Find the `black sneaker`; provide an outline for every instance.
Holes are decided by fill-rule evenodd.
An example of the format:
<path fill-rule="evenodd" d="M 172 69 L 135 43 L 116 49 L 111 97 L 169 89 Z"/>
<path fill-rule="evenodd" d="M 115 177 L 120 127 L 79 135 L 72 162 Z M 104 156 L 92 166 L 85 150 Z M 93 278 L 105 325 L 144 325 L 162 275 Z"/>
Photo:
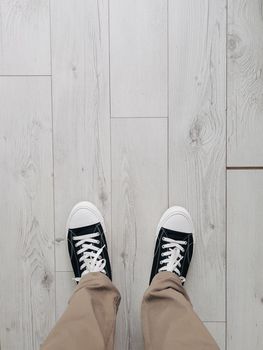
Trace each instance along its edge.
<path fill-rule="evenodd" d="M 101 272 L 107 275 L 112 280 L 111 268 L 109 259 L 105 234 L 105 226 L 103 218 L 98 209 L 91 202 L 80 202 L 74 206 L 69 216 L 67 223 L 67 237 L 69 254 L 74 272 L 76 281 L 79 282 L 80 278 L 90 272 Z"/>
<path fill-rule="evenodd" d="M 193 251 L 193 224 L 190 215 L 187 210 L 181 207 L 175 206 L 170 208 L 163 214 L 157 227 L 157 239 L 154 253 L 154 257 L 150 280 L 150 284 L 154 277 L 158 272 L 165 271 L 173 272 L 178 275 L 183 283 L 185 282 Z"/>

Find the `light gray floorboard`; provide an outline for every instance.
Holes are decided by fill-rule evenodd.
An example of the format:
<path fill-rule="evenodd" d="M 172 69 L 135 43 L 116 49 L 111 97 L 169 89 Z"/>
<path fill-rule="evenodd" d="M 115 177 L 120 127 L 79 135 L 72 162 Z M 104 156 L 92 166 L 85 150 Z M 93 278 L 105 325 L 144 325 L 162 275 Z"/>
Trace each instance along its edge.
<path fill-rule="evenodd" d="M 58 271 L 60 272 L 56 272 L 56 319 L 58 320 L 65 310 L 68 304 L 69 300 L 73 293 L 76 286 L 76 282 L 73 280 L 74 276 L 73 272 L 64 272 Z"/>
<path fill-rule="evenodd" d="M 227 341 L 228 345 L 227 350 L 245 350 L 249 349 L 258 350 L 262 349 L 263 339 L 263 319 L 262 315 L 263 305 L 263 285 L 262 272 L 263 258 L 262 254 L 263 248 L 263 242 L 262 238 L 263 226 L 262 216 L 263 208 L 263 170 L 256 170 L 240 171 L 236 170 L 228 172 L 228 208 L 227 213 L 228 221 L 227 230 L 228 234 L 227 245 L 227 309 L 228 331 Z"/>
<path fill-rule="evenodd" d="M 217 0 L 213 2 L 200 0 L 185 1 L 169 1 L 169 8 L 169 155 L 169 205 L 182 205 L 188 209 L 193 218 L 195 229 L 195 253 L 186 286 L 196 310 L 203 321 L 225 321 L 225 315 L 225 143 L 225 23 L 225 1 Z"/>
<path fill-rule="evenodd" d="M 111 73 L 111 93 L 112 117 L 154 117 L 167 116 L 167 0 L 110 0 L 110 51 Z"/>
<path fill-rule="evenodd" d="M 144 291 L 148 285 L 154 249 L 156 227 L 161 215 L 167 207 L 167 132 L 166 119 L 155 119 L 140 118 L 136 119 L 112 119 L 112 235 L 113 239 L 112 243 L 114 255 L 112 255 L 113 279 L 123 296 L 118 315 L 116 349 L 121 350 L 143 350 L 140 320 L 140 306 Z"/>
<path fill-rule="evenodd" d="M 228 138 L 228 166 L 263 166 L 263 145 L 262 141 L 263 129 L 263 96 L 262 92 L 263 86 L 263 6 L 262 1 L 256 0 L 228 0 L 228 77 L 228 116 L 227 120 Z"/>
<path fill-rule="evenodd" d="M 225 330 L 226 326 L 225 322 L 205 322 L 205 325 L 209 331 L 216 341 L 220 349 L 221 350 L 225 350 Z"/>
<path fill-rule="evenodd" d="M 54 264 L 53 200 L 52 161 L 52 129 L 50 91 L 50 77 L 45 77 L 0 77 L 0 167 L 1 189 L 0 214 L 1 229 L 0 258 L 1 269 L 0 280 L 1 284 L 0 301 L 0 329 L 1 349 L 8 350 L 18 349 L 22 350 L 37 349 L 53 324 L 55 315 Z"/>
<path fill-rule="evenodd" d="M 0 33 L 1 37 L 0 42 L 0 75 L 41 75 L 50 74 L 50 33 L 49 10 L 49 0 L 18 0 L 14 1 L 4 0 L 0 2 Z"/>
<path fill-rule="evenodd" d="M 56 220 L 55 224 L 56 240 L 56 266 L 58 271 L 71 270 L 67 253 L 65 237 L 65 225 L 69 212 L 74 204 L 81 200 L 89 200 L 96 204 L 103 214 L 105 218 L 108 231 L 110 231 L 110 129 L 109 106 L 108 37 L 108 1 L 96 2 L 92 0 L 84 0 L 78 1 L 78 7 L 74 0 L 53 0 L 51 9 L 52 29 L 52 54 L 53 88 L 54 140 L 55 206 Z"/>

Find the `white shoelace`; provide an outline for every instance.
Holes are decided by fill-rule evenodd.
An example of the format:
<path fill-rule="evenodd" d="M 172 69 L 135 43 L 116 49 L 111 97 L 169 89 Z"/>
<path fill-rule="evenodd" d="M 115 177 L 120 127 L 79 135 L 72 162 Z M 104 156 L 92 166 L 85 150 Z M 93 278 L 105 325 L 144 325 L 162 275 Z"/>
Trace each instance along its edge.
<path fill-rule="evenodd" d="M 185 241 L 181 241 L 172 239 L 167 237 L 163 237 L 161 241 L 167 242 L 161 246 L 163 249 L 167 249 L 167 251 L 162 253 L 161 256 L 166 258 L 160 261 L 161 266 L 162 265 L 166 265 L 159 269 L 159 271 L 164 271 L 175 272 L 180 278 L 182 282 L 185 282 L 185 278 L 181 276 L 180 277 L 180 272 L 178 268 L 182 267 L 180 263 L 183 257 L 180 253 L 185 251 L 185 250 L 182 246 L 187 244 L 187 242 Z"/>
<path fill-rule="evenodd" d="M 81 277 L 91 272 L 102 272 L 106 274 L 106 272 L 104 268 L 106 264 L 106 260 L 101 258 L 101 254 L 105 246 L 105 245 L 101 248 L 99 248 L 93 244 L 98 244 L 100 241 L 96 239 L 101 233 L 95 232 L 96 233 L 87 234 L 79 236 L 73 236 L 73 240 L 78 242 L 75 243 L 75 247 L 81 247 L 77 252 L 78 255 L 81 254 L 83 255 L 79 258 L 79 262 L 82 263 L 79 270 L 83 270 Z M 81 278 L 74 278 L 75 281 L 79 282 Z"/>

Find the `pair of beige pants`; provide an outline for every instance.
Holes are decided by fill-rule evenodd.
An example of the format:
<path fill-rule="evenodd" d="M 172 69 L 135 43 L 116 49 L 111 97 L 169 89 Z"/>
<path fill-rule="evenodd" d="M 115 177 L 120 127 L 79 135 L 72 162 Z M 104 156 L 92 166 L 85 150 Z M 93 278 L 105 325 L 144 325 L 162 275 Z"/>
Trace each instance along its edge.
<path fill-rule="evenodd" d="M 41 348 L 43 350 L 112 350 L 114 346 L 114 338 L 116 317 L 119 303 L 121 298 L 119 292 L 107 276 L 102 273 L 90 273 L 82 278 L 69 302 L 68 307 L 51 332 Z M 156 275 L 144 295 L 142 305 L 142 321 L 145 345 L 146 350 L 213 350 L 219 349 L 212 337 L 193 310 L 190 300 L 179 278 L 172 272 L 161 272 Z"/>

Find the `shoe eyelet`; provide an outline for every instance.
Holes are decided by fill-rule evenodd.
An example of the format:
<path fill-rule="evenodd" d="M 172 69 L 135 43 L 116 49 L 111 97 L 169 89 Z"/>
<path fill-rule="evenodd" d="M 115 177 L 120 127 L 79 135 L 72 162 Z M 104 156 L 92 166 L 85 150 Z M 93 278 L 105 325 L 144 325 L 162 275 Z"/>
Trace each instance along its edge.
<path fill-rule="evenodd" d="M 161 254 L 162 258 L 164 255 L 162 252 Z"/>
<path fill-rule="evenodd" d="M 165 249 L 164 245 L 160 246 L 163 248 L 161 249 Z"/>

